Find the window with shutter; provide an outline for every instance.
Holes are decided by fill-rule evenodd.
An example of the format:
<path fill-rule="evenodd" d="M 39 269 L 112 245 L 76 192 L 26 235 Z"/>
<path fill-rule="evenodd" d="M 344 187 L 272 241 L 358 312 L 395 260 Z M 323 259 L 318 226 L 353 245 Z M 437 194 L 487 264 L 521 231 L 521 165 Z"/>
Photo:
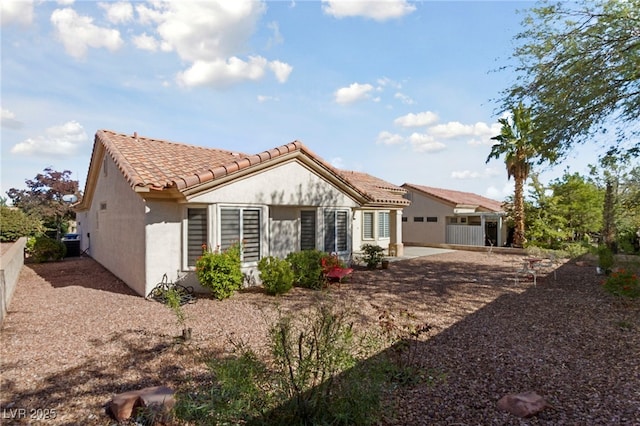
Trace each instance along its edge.
<path fill-rule="evenodd" d="M 243 262 L 257 262 L 260 258 L 261 234 L 261 228 L 260 209 L 228 208 L 224 208 L 220 210 L 221 236 L 221 249 L 225 250 L 235 244 L 242 242 L 242 249 L 241 254 Z"/>
<path fill-rule="evenodd" d="M 378 212 L 378 228 L 379 238 L 390 238 L 390 225 L 389 221 L 390 219 L 389 212 Z"/>
<path fill-rule="evenodd" d="M 300 240 L 300 246 L 301 250 L 312 250 L 316 248 L 316 211 L 304 210 L 300 212 L 301 223 Z"/>
<path fill-rule="evenodd" d="M 189 208 L 187 213 L 188 217 L 187 224 L 187 266 L 195 266 L 197 258 L 202 255 L 203 249 L 202 245 L 207 244 L 207 208 Z"/>
<path fill-rule="evenodd" d="M 328 210 L 324 212 L 324 250 L 327 252 L 346 252 L 348 249 L 348 212 L 341 210 Z"/>
<path fill-rule="evenodd" d="M 374 239 L 374 212 L 363 212 L 363 239 Z"/>

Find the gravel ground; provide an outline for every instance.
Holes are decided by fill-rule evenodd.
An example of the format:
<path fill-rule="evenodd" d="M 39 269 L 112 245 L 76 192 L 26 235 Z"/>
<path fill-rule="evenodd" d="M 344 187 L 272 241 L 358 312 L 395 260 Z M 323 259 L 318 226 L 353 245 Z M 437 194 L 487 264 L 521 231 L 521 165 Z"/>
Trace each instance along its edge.
<path fill-rule="evenodd" d="M 2 326 L 0 356 L 2 424 L 113 425 L 103 408 L 117 392 L 164 384 L 177 389 L 188 381 L 210 381 L 202 360 L 208 356 L 225 354 L 233 348 L 229 341 L 243 341 L 264 354 L 266 331 L 279 310 L 297 312 L 325 297 L 357 311 L 359 327 L 378 327 L 378 319 L 383 310 L 398 316 L 405 310 L 414 315 L 412 322 L 432 326 L 417 345 L 417 363 L 425 378 L 414 385 L 398 388 L 390 397 L 384 424 L 413 425 L 640 425 L 640 303 L 619 301 L 603 293 L 592 262 L 566 262 L 557 269 L 557 281 L 551 276 L 539 278 L 537 287 L 528 281 L 515 282 L 513 272 L 521 257 L 460 251 L 392 263 L 388 270 L 356 270 L 351 281 L 324 292 L 296 289 L 278 299 L 265 295 L 259 288 L 247 289 L 222 302 L 203 297 L 184 308 L 193 337 L 188 344 L 175 343 L 180 328 L 169 308 L 134 295 L 122 282 L 89 258 L 67 259 L 63 262 L 25 265 L 9 312 Z M 553 406 L 530 419 L 520 419 L 496 409 L 496 401 L 506 394 L 531 390 L 543 396 Z M 28 418 L 17 419 L 13 413 L 24 408 Z"/>

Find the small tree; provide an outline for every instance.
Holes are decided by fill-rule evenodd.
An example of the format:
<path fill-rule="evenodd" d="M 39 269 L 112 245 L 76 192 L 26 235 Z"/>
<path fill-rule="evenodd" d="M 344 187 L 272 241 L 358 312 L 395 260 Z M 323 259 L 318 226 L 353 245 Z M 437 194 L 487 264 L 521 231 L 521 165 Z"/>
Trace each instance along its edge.
<path fill-rule="evenodd" d="M 1 219 L 0 224 L 0 242 L 12 242 L 21 237 L 29 237 L 34 236 L 40 233 L 44 230 L 42 223 L 36 218 L 28 215 L 19 209 L 0 206 L 0 215 Z"/>
<path fill-rule="evenodd" d="M 60 172 L 45 167 L 44 173 L 38 175 L 32 180 L 25 180 L 28 190 L 20 190 L 12 187 L 7 193 L 14 206 L 19 208 L 28 214 L 41 219 L 45 226 L 54 231 L 58 240 L 66 226 L 67 221 L 75 218 L 75 214 L 68 203 L 62 199 L 66 195 L 74 195 L 79 196 L 78 181 L 70 178 L 71 172 L 67 170 Z"/>

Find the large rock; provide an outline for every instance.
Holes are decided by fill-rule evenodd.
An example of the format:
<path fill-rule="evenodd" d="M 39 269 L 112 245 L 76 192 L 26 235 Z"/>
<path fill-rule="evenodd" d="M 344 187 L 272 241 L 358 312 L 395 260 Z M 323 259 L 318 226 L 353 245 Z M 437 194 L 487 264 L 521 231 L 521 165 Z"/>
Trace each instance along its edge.
<path fill-rule="evenodd" d="M 109 404 L 108 408 L 115 420 L 120 421 L 130 419 L 136 407 L 145 407 L 159 411 L 168 411 L 172 409 L 175 404 L 174 393 L 170 388 L 163 386 L 157 386 L 116 394 Z"/>
<path fill-rule="evenodd" d="M 535 415 L 549 406 L 546 400 L 536 393 L 537 392 L 530 391 L 522 393 L 516 395 L 510 394 L 503 397 L 498 401 L 497 405 L 499 409 L 523 418 L 530 417 Z"/>

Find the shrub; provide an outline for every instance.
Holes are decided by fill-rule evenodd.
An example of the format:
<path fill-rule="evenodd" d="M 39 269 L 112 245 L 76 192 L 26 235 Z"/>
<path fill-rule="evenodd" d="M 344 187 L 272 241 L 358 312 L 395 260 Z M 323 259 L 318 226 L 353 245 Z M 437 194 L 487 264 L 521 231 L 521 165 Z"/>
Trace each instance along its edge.
<path fill-rule="evenodd" d="M 294 274 L 290 264 L 287 260 L 270 256 L 261 259 L 258 265 L 263 286 L 268 293 L 274 295 L 287 293 L 292 288 L 294 279 Z"/>
<path fill-rule="evenodd" d="M 221 300 L 230 297 L 236 291 L 241 288 L 243 277 L 241 269 L 240 250 L 240 246 L 237 244 L 223 251 L 205 251 L 201 257 L 196 261 L 196 271 L 198 279 L 201 285 L 211 291 L 214 297 Z"/>
<path fill-rule="evenodd" d="M 607 274 L 610 272 L 614 264 L 614 255 L 611 249 L 605 245 L 599 245 L 598 248 L 598 266 Z"/>
<path fill-rule="evenodd" d="M 312 289 L 321 289 L 324 284 L 324 280 L 322 266 L 322 259 L 328 255 L 318 250 L 302 250 L 304 251 L 290 253 L 286 258 L 292 268 L 294 276 L 294 285 Z"/>
<path fill-rule="evenodd" d="M 615 296 L 630 298 L 636 298 L 640 297 L 640 280 L 636 272 L 629 270 L 619 270 L 611 273 L 603 282 L 603 286 L 606 291 Z"/>
<path fill-rule="evenodd" d="M 0 242 L 12 242 L 17 240 L 21 237 L 28 237 L 33 236 L 43 231 L 42 223 L 37 219 L 24 213 L 23 211 L 16 208 L 11 208 L 4 206 L 0 206 L 0 216 L 2 219 L 0 222 Z"/>
<path fill-rule="evenodd" d="M 372 355 L 380 350 L 381 340 L 371 346 L 369 351 L 363 351 L 352 329 L 352 314 L 327 303 L 320 303 L 312 311 L 279 317 L 270 329 L 270 347 L 274 356 L 273 362 L 266 363 L 258 358 L 255 352 L 240 342 L 230 341 L 236 355 L 220 359 L 212 359 L 207 364 L 213 380 L 207 387 L 179 392 L 175 412 L 178 419 L 201 424 L 277 424 L 359 425 L 379 423 L 382 407 L 382 396 L 388 382 L 389 364 L 386 358 Z"/>
<path fill-rule="evenodd" d="M 379 265 L 383 259 L 384 255 L 383 256 L 384 249 L 377 245 L 367 244 L 361 245 L 361 250 L 365 253 L 363 259 L 367 267 L 371 269 L 375 269 Z"/>
<path fill-rule="evenodd" d="M 31 251 L 34 261 L 38 262 L 55 261 L 61 260 L 66 254 L 66 246 L 60 241 L 43 236 L 36 237 Z"/>

